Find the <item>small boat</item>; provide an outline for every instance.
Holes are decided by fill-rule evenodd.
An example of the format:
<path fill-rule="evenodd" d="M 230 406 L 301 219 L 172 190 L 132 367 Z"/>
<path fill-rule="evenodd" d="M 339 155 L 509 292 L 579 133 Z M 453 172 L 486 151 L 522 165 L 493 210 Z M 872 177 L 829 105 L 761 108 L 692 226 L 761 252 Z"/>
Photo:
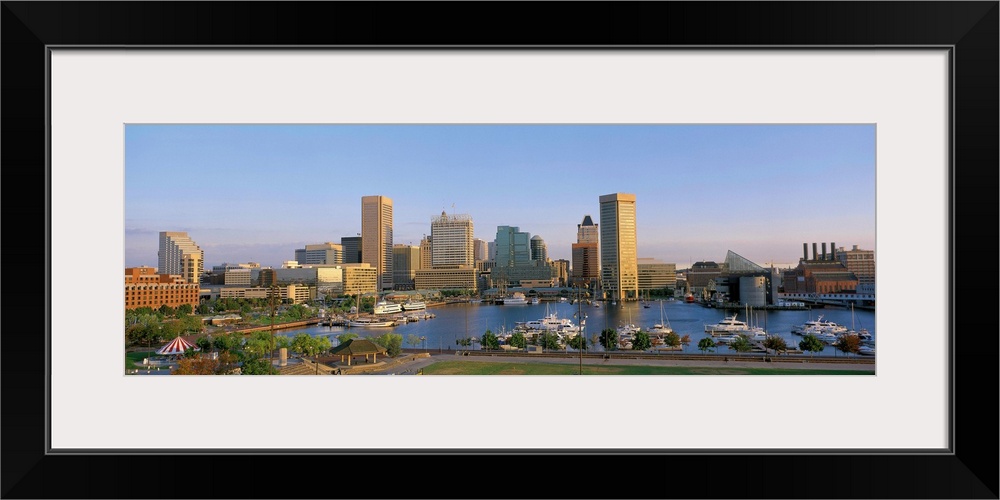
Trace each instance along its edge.
<path fill-rule="evenodd" d="M 664 314 L 663 305 L 661 301 L 660 306 L 660 322 L 656 324 L 655 323 L 651 329 L 649 329 L 649 333 L 657 336 L 661 335 L 665 335 L 674 331 L 669 325 L 669 321 L 665 319 Z"/>
<path fill-rule="evenodd" d="M 350 322 L 350 327 L 390 327 L 395 326 L 396 323 L 394 321 L 390 321 L 372 318 L 356 318 Z"/>
<path fill-rule="evenodd" d="M 874 356 L 875 354 L 875 348 L 870 346 L 864 345 L 863 345 L 859 347 L 858 355 Z"/>

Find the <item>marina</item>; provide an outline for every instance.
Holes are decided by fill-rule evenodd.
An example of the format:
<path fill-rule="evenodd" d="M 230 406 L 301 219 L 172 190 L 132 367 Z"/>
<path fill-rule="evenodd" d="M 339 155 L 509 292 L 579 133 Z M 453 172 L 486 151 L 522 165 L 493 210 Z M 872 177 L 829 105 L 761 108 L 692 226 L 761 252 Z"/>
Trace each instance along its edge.
<path fill-rule="evenodd" d="M 752 321 L 747 318 L 747 311 L 736 313 L 678 300 L 654 300 L 647 302 L 654 307 L 646 308 L 636 301 L 615 305 L 598 301 L 591 304 L 555 301 L 536 304 L 520 304 L 516 307 L 466 302 L 449 304 L 401 315 L 433 314 L 433 321 L 394 321 L 394 325 L 375 328 L 350 325 L 335 321 L 333 326 L 329 321 L 316 325 L 280 330 L 278 334 L 291 336 L 304 332 L 312 335 L 329 336 L 333 345 L 337 345 L 336 336 L 349 331 L 365 336 L 394 332 L 406 338 L 411 334 L 426 339 L 424 345 L 428 350 L 444 351 L 471 348 L 458 346 L 455 341 L 470 337 L 480 338 L 487 329 L 498 335 L 513 332 L 518 325 L 562 324 L 565 318 L 575 329 L 583 325 L 582 332 L 589 341 L 606 329 L 613 329 L 624 334 L 631 334 L 638 328 L 654 337 L 653 326 L 659 324 L 680 336 L 689 336 L 690 341 L 682 344 L 680 351 L 684 353 L 699 353 L 697 345 L 702 338 L 710 337 L 718 344 L 717 353 L 730 351 L 723 343 L 731 341 L 733 333 L 714 337 L 706 329 L 730 319 L 743 323 L 752 332 L 757 331 L 783 338 L 791 350 L 796 348 L 803 337 L 793 333 L 809 322 L 822 320 L 844 325 L 863 326 L 869 338 L 864 344 L 873 349 L 863 354 L 869 357 L 875 348 L 875 312 L 827 307 L 820 310 L 751 310 Z M 823 348 L 816 356 L 845 356 L 825 342 Z M 603 351 L 599 343 L 588 348 L 593 351 Z M 572 328 L 565 333 L 577 334 Z"/>

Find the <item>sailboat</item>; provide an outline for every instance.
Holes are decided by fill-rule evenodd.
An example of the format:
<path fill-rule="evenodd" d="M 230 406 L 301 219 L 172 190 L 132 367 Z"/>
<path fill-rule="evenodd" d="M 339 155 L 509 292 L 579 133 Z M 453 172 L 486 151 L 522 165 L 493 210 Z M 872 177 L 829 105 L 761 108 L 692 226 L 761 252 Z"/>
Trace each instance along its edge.
<path fill-rule="evenodd" d="M 765 330 L 755 324 L 751 317 L 751 310 L 748 304 L 746 306 L 746 315 L 748 328 L 743 332 L 752 340 L 766 340 L 767 334 Z"/>
<path fill-rule="evenodd" d="M 643 308 L 650 308 L 649 301 L 649 291 L 647 291 L 646 295 L 646 299 L 642 301 L 642 304 Z"/>
<path fill-rule="evenodd" d="M 654 324 L 652 328 L 649 331 L 649 333 L 660 336 L 668 334 L 673 332 L 672 328 L 670 327 L 669 322 L 664 315 L 663 305 L 661 301 L 660 306 L 660 321 L 658 324 Z"/>
<path fill-rule="evenodd" d="M 859 329 L 855 329 L 855 323 L 856 317 L 854 309 L 854 305 L 852 302 L 851 306 L 852 320 L 851 329 L 845 333 L 851 335 L 857 335 L 861 341 L 871 340 L 872 336 L 870 332 L 866 329 L 862 327 Z"/>

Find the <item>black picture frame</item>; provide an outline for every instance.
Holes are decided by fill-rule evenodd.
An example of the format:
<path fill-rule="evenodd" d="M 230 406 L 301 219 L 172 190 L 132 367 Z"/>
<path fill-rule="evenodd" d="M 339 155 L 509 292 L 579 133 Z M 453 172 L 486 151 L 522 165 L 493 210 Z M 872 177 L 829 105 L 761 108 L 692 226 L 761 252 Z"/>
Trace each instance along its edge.
<path fill-rule="evenodd" d="M 990 431 L 982 438 L 980 428 L 998 423 L 996 346 L 954 337 L 954 332 L 993 332 L 996 315 L 967 300 L 995 304 L 995 285 L 981 267 L 991 268 L 998 218 L 998 2 L 677 2 L 541 3 L 222 2 L 3 2 L 2 10 L 3 132 L 2 164 L 19 203 L 7 205 L 8 235 L 33 244 L 7 244 L 3 249 L 7 263 L 28 272 L 7 272 L 9 290 L 36 284 L 40 241 L 49 256 L 47 138 L 47 47 L 158 46 L 315 46 L 598 47 L 719 46 L 856 47 L 951 46 L 952 74 L 951 280 L 952 288 L 952 443 L 951 454 L 765 454 L 709 453 L 684 455 L 475 453 L 375 453 L 363 456 L 170 454 L 82 455 L 47 453 L 46 336 L 33 318 L 50 317 L 51 280 L 46 264 L 44 302 L 28 297 L 9 302 L 2 348 L 2 493 L 4 498 L 368 498 L 517 498 L 554 496 L 525 473 L 554 487 L 559 498 L 998 498 L 997 442 Z M 771 476 L 766 471 L 794 471 Z"/>

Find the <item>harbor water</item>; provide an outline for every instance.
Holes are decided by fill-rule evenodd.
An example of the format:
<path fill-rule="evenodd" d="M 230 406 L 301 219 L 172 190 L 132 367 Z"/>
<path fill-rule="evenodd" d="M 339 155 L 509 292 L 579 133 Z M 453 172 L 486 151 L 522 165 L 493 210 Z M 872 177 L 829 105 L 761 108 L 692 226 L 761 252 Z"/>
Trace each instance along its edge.
<path fill-rule="evenodd" d="M 646 330 L 661 322 L 661 304 L 663 319 L 679 336 L 690 335 L 691 342 L 683 345 L 683 352 L 698 353 L 697 341 L 710 335 L 705 333 L 705 325 L 716 323 L 735 314 L 738 320 L 764 328 L 768 334 L 782 337 L 791 349 L 797 348 L 803 337 L 790 333 L 793 328 L 820 317 L 850 328 L 867 329 L 876 341 L 875 315 L 873 311 L 828 306 L 809 310 L 751 310 L 749 320 L 746 310 L 722 310 L 676 300 L 655 300 L 647 303 L 648 308 L 636 302 L 614 305 L 598 302 L 598 306 L 591 304 L 572 304 L 568 302 L 543 302 L 539 304 L 513 305 L 472 304 L 464 303 L 428 308 L 426 312 L 435 314 L 435 318 L 400 324 L 393 327 L 349 327 L 317 325 L 277 331 L 279 335 L 292 336 L 302 333 L 318 336 L 329 336 L 333 346 L 338 345 L 337 336 L 347 332 L 355 333 L 362 337 L 374 337 L 390 332 L 403 336 L 403 348 L 424 348 L 437 351 L 478 348 L 478 343 L 471 347 L 461 347 L 456 344 L 457 340 L 470 337 L 480 338 L 488 329 L 493 332 L 510 331 L 519 323 L 540 319 L 554 312 L 558 317 L 570 319 L 576 325 L 580 324 L 579 315 L 583 314 L 586 320 L 584 334 L 589 340 L 606 328 L 617 328 L 626 324 L 632 324 Z M 816 356 L 844 356 L 836 348 L 827 345 Z M 410 335 L 425 338 L 417 345 L 411 345 L 406 342 Z M 720 345 L 716 351 L 722 353 L 729 352 L 728 346 Z M 600 351 L 602 347 L 597 343 L 591 350 Z"/>

